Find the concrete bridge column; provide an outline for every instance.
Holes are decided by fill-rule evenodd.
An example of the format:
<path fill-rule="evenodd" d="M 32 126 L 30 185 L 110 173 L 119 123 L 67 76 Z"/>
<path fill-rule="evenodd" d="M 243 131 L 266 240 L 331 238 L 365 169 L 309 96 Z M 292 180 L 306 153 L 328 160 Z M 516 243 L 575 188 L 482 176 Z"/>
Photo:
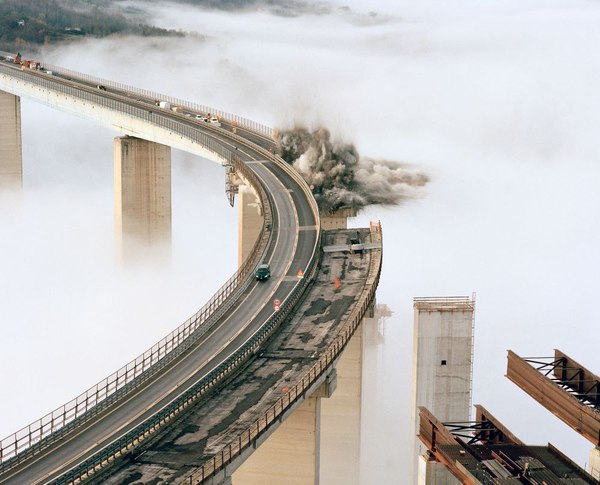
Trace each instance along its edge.
<path fill-rule="evenodd" d="M 238 223 L 238 266 L 240 266 L 249 254 L 255 243 L 262 227 L 263 223 L 263 218 L 258 197 L 251 188 L 245 185 L 239 186 L 238 201 L 239 212 Z"/>
<path fill-rule="evenodd" d="M 358 484 L 360 480 L 360 440 L 362 401 L 362 377 L 364 342 L 364 323 L 362 321 L 347 345 L 336 366 L 337 382 L 336 390 L 330 398 L 322 402 L 321 409 L 321 463 L 320 476 L 322 485 L 333 485 L 340 484 L 349 485 Z"/>
<path fill-rule="evenodd" d="M 171 147 L 132 137 L 125 136 L 115 138 L 114 147 L 115 208 L 116 238 L 119 252 L 124 259 L 129 259 L 141 248 L 169 248 L 171 239 Z"/>
<path fill-rule="evenodd" d="M 414 437 L 419 433 L 417 407 L 425 406 L 442 422 L 465 422 L 470 420 L 472 377 L 472 361 L 475 300 L 466 297 L 448 297 L 414 298 L 413 364 L 413 411 Z M 460 481 L 453 476 L 446 468 L 432 457 L 419 438 L 415 438 L 415 449 L 413 467 L 413 474 L 418 484 L 431 485 L 459 485 Z"/>
<path fill-rule="evenodd" d="M 319 483 L 319 438 L 321 407 L 321 398 L 312 396 L 302 403 L 277 429 L 234 473 L 232 477 L 232 485 L 315 485 Z"/>
<path fill-rule="evenodd" d="M 0 187 L 13 188 L 20 188 L 22 185 L 22 157 L 20 97 L 1 91 L 0 92 Z"/>

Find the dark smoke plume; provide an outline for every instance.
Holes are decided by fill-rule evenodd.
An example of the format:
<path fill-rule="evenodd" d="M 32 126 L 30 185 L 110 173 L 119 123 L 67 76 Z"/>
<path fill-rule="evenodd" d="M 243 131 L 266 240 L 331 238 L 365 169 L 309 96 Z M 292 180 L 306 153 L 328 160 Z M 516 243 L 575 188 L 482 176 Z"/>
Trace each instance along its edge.
<path fill-rule="evenodd" d="M 361 158 L 353 145 L 332 141 L 329 131 L 323 127 L 312 131 L 302 127 L 279 131 L 276 137 L 279 144 L 278 150 L 281 157 L 296 168 L 311 187 L 321 210 L 332 211 L 344 207 L 351 207 L 358 210 L 368 205 L 397 205 L 407 198 L 415 197 L 418 193 L 418 187 L 424 186 L 428 180 L 427 176 L 396 162 L 366 158 Z"/>

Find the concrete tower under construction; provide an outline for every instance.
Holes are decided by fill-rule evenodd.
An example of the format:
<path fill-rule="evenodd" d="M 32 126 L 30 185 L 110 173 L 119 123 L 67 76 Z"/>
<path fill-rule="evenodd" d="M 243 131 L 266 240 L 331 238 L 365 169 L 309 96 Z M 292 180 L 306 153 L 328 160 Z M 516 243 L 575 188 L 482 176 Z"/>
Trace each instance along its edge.
<path fill-rule="evenodd" d="M 437 462 L 416 436 L 418 431 L 418 406 L 425 406 L 442 422 L 455 421 L 464 422 L 470 420 L 472 381 L 474 316 L 475 300 L 469 297 L 430 297 L 432 298 L 414 298 L 413 396 L 413 401 L 415 448 L 413 472 L 413 483 L 432 485 L 459 484 L 460 482 L 449 473 L 444 466 Z"/>

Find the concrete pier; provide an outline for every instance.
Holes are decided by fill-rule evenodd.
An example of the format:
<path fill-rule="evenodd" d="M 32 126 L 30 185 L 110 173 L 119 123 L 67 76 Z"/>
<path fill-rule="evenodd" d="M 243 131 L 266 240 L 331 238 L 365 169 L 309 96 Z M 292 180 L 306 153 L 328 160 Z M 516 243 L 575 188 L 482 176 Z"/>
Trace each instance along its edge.
<path fill-rule="evenodd" d="M 122 258 L 127 260 L 135 256 L 137 250 L 144 248 L 169 248 L 171 239 L 171 147 L 140 139 L 127 136 L 114 138 L 115 217 L 117 248 Z"/>
<path fill-rule="evenodd" d="M 416 407 L 424 406 L 442 422 L 453 421 L 470 421 L 472 371 L 474 300 L 468 297 L 414 298 L 413 401 L 413 409 L 416 436 L 419 429 Z M 446 468 L 431 457 L 425 445 L 416 437 L 414 474 L 419 485 L 440 485 L 460 483 Z"/>
<path fill-rule="evenodd" d="M 21 120 L 20 97 L 1 91 L 0 92 L 0 188 L 20 188 L 22 185 L 22 156 L 21 133 Z"/>
<path fill-rule="evenodd" d="M 319 441 L 321 406 L 321 397 L 310 397 L 304 401 L 256 451 L 235 471 L 232 477 L 232 485 L 315 485 L 319 483 Z"/>
<path fill-rule="evenodd" d="M 238 195 L 238 209 L 239 213 L 238 220 L 238 265 L 239 267 L 250 253 L 257 239 L 263 224 L 263 218 L 259 200 L 252 189 L 245 185 L 240 185 Z"/>
<path fill-rule="evenodd" d="M 363 320 L 354 333 L 336 366 L 337 382 L 335 391 L 330 398 L 322 401 L 321 406 L 321 456 L 320 460 L 321 466 L 320 473 L 321 483 L 325 485 L 343 484 L 348 485 L 358 485 L 360 480 L 360 456 L 362 397 L 362 386 L 364 343 L 364 329 L 365 325 Z"/>

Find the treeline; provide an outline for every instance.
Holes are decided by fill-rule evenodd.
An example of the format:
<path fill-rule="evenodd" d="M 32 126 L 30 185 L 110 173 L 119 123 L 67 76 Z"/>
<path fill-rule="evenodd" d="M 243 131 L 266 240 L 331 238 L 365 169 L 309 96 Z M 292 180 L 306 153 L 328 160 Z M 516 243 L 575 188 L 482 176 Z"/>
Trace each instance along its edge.
<path fill-rule="evenodd" d="M 213 9 L 231 12 L 236 11 L 263 11 L 277 16 L 288 17 L 295 17 L 305 15 L 325 15 L 331 13 L 331 6 L 322 1 L 294 0 L 173 0 L 182 3 L 188 3 L 208 9 Z"/>
<path fill-rule="evenodd" d="M 40 45 L 60 41 L 78 36 L 87 36 L 102 37 L 118 33 L 123 33 L 147 36 L 184 36 L 183 32 L 163 29 L 131 21 L 117 10 L 107 9 L 107 1 L 59 0 L 0 0 L 0 49 L 10 51 L 18 50 L 33 51 Z"/>

